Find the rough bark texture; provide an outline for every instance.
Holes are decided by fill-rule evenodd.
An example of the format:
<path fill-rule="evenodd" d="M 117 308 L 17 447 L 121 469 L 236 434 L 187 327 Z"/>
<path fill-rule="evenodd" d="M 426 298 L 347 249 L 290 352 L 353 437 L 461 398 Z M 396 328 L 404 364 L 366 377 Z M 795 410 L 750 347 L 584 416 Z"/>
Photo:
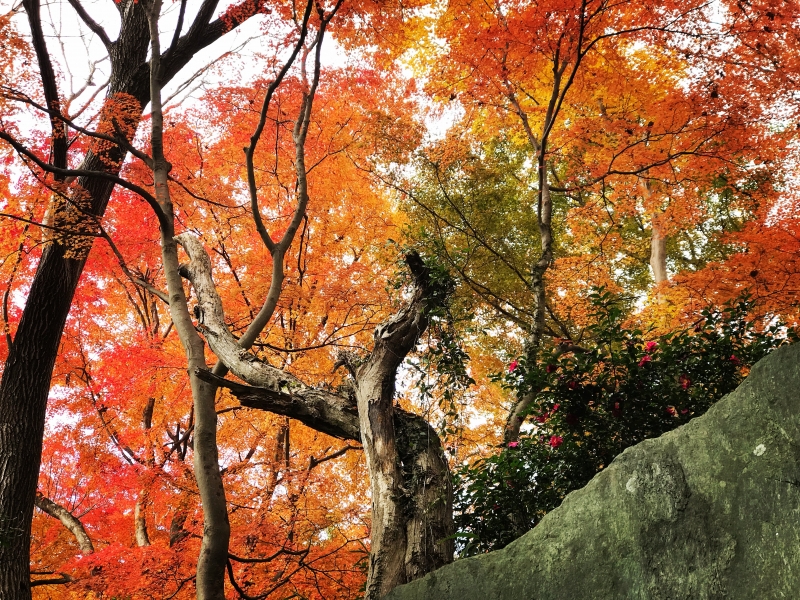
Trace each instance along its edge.
<path fill-rule="evenodd" d="M 377 600 L 398 585 L 408 581 L 406 570 L 416 559 L 414 549 L 409 548 L 406 527 L 406 500 L 404 496 L 403 464 L 400 458 L 394 423 L 394 401 L 396 371 L 402 361 L 413 348 L 429 323 L 425 311 L 429 288 L 428 273 L 418 256 L 412 255 L 407 258 L 416 282 L 413 298 L 402 310 L 377 328 L 374 335 L 375 345 L 370 357 L 355 370 L 355 388 L 362 442 L 370 478 L 372 498 L 372 521 L 370 563 L 365 598 Z"/>
<path fill-rule="evenodd" d="M 182 268 L 182 274 L 190 280 L 199 297 L 196 314 L 209 346 L 234 375 L 248 382 L 251 386 L 226 382 L 208 372 L 198 371 L 194 374 L 207 381 L 228 387 L 244 405 L 292 417 L 315 429 L 337 437 L 361 441 L 367 454 L 373 497 L 372 543 L 367 598 L 379 598 L 395 586 L 420 576 L 452 560 L 453 551 L 452 532 L 452 490 L 448 466 L 438 437 L 429 424 L 419 417 L 394 408 L 392 404 L 397 368 L 427 326 L 427 301 L 433 293 L 427 280 L 427 272 L 418 256 L 408 257 L 417 284 L 412 300 L 396 315 L 375 331 L 375 348 L 366 361 L 357 369 L 354 395 L 341 395 L 308 386 L 295 377 L 260 361 L 239 346 L 225 325 L 221 303 L 213 282 L 209 257 L 193 234 L 185 233 L 177 237 L 191 259 Z"/>
<path fill-rule="evenodd" d="M 64 243 L 50 242 L 43 251 L 0 382 L 0 542 L 0 596 L 5 600 L 30 599 L 29 558 L 30 530 L 40 461 L 46 407 L 52 371 L 64 326 L 85 260 L 85 253 L 75 256 Z M 149 40 L 148 26 L 141 1 L 124 0 L 118 4 L 121 17 L 120 37 L 109 46 L 111 69 L 108 97 L 130 96 L 144 108 L 149 99 L 149 69 L 146 59 Z M 200 50 L 221 37 L 227 29 L 221 20 L 210 21 L 219 3 L 215 0 L 205 0 L 200 7 L 196 20 L 178 42 L 163 54 L 161 82 L 168 81 Z M 103 217 L 114 183 L 106 179 L 83 176 L 77 181 L 91 196 L 89 212 L 99 218 Z M 82 170 L 116 173 L 125 152 L 115 146 L 104 151 L 101 156 L 89 151 L 81 165 Z M 36 29 L 39 2 L 25 2 L 32 28 Z M 56 86 L 45 68 L 40 68 L 45 89 Z M 131 115 L 132 123 L 121 123 L 135 128 L 139 115 Z M 63 167 L 55 160 L 52 167 Z"/>
<path fill-rule="evenodd" d="M 800 387 L 800 344 L 781 348 L 758 363 L 739 388 L 713 406 L 705 415 L 656 439 L 628 448 L 584 488 L 569 494 L 561 506 L 544 517 L 536 527 L 505 549 L 458 561 L 391 593 L 387 600 L 517 600 L 531 598 L 554 600 L 608 600 L 631 599 L 666 600 L 738 600 L 795 598 L 800 587 L 800 490 L 797 441 L 800 437 L 800 403 L 796 392 Z"/>
<path fill-rule="evenodd" d="M 90 554 L 94 552 L 93 544 L 80 520 L 62 506 L 54 502 L 48 498 L 37 492 L 35 498 L 35 505 L 41 510 L 52 517 L 58 519 L 74 536 L 82 554 Z"/>

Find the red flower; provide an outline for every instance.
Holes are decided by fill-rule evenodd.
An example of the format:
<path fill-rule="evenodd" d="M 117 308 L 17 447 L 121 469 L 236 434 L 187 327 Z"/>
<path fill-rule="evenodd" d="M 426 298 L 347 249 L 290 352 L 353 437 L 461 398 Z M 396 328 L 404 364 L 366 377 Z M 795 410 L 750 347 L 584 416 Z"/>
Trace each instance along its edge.
<path fill-rule="evenodd" d="M 511 448 L 516 448 L 519 446 L 519 442 L 515 441 L 513 441 L 508 443 L 508 447 Z"/>
<path fill-rule="evenodd" d="M 640 367 L 644 367 L 645 363 L 651 362 L 652 358 L 650 355 L 644 355 L 637 365 Z"/>
<path fill-rule="evenodd" d="M 612 410 L 612 415 L 617 418 L 621 416 L 622 414 L 622 410 L 621 406 L 619 402 L 615 402 L 613 407 Z"/>
<path fill-rule="evenodd" d="M 558 448 L 563 442 L 563 438 L 560 436 L 554 435 L 550 437 L 549 444 L 552 448 Z"/>
<path fill-rule="evenodd" d="M 552 409 L 551 412 L 550 410 L 551 414 L 555 412 L 559 409 L 560 405 L 561 404 L 558 403 L 554 404 Z"/>
<path fill-rule="evenodd" d="M 551 373 L 555 372 L 557 368 L 556 365 L 548 364 L 546 367 L 546 371 L 547 373 Z"/>
<path fill-rule="evenodd" d="M 650 354 L 654 351 L 657 346 L 657 342 L 653 341 L 651 341 L 646 343 L 645 348 L 646 353 Z"/>
<path fill-rule="evenodd" d="M 738 365 L 742 362 L 734 355 L 731 355 L 730 360 L 733 364 Z"/>
<path fill-rule="evenodd" d="M 543 414 L 536 417 L 536 421 L 540 423 L 545 423 L 548 417 L 548 414 L 546 413 Z"/>
<path fill-rule="evenodd" d="M 518 366 L 518 362 L 517 360 L 513 360 L 509 365 L 508 369 L 510 373 L 511 372 L 514 372 Z"/>
<path fill-rule="evenodd" d="M 684 374 L 681 374 L 679 378 L 679 382 L 682 389 L 687 390 L 691 384 L 691 380 Z"/>
<path fill-rule="evenodd" d="M 680 411 L 682 415 L 684 415 L 688 413 L 690 411 L 687 409 L 681 409 L 681 411 Z"/>
<path fill-rule="evenodd" d="M 670 406 L 666 407 L 666 412 L 671 416 L 675 416 L 676 414 L 676 410 L 673 406 Z"/>
<path fill-rule="evenodd" d="M 577 382 L 573 380 L 568 383 L 568 385 L 569 389 L 574 390 L 577 388 Z"/>

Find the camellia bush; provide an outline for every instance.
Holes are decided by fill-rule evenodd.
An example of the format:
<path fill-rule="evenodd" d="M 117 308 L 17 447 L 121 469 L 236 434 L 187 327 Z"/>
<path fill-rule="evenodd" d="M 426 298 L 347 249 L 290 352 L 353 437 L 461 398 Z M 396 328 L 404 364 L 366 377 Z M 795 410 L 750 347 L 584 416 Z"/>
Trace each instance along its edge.
<path fill-rule="evenodd" d="M 777 347 L 797 340 L 797 335 L 775 319 L 752 319 L 750 303 L 745 299 L 720 309 L 704 309 L 690 328 L 651 338 L 640 330 L 623 328 L 624 302 L 605 290 L 595 290 L 591 297 L 596 312 L 585 342 L 567 352 L 543 351 L 533 365 L 524 356 L 510 363 L 508 372 L 498 378 L 518 395 L 538 390 L 527 420 L 532 425 L 515 441 L 508 442 L 497 454 L 461 468 L 456 474 L 456 520 L 460 552 L 465 556 L 501 548 L 533 527 L 572 490 L 579 489 L 626 448 L 676 428 L 708 410 L 712 404 L 739 386 L 753 364 Z"/>

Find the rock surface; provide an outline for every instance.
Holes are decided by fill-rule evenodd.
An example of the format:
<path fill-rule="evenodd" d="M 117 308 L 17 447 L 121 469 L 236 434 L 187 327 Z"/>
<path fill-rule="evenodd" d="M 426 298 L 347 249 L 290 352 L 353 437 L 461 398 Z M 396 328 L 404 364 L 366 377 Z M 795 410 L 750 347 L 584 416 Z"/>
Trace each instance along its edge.
<path fill-rule="evenodd" d="M 761 599 L 800 598 L 800 344 L 782 348 L 758 363 L 740 387 L 711 408 L 706 414 L 669 433 L 627 449 L 584 488 L 569 494 L 561 506 L 547 515 L 536 528 L 502 550 L 458 561 L 391 592 L 386 600 L 537 600 L 630 599 L 652 600 Z"/>

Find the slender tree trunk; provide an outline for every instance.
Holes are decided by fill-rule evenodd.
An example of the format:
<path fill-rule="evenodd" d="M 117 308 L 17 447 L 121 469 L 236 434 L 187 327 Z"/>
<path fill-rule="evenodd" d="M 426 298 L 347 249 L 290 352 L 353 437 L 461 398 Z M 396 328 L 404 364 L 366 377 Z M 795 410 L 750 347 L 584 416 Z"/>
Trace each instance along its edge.
<path fill-rule="evenodd" d="M 201 498 L 204 520 L 203 535 L 196 573 L 197 600 L 224 600 L 224 573 L 227 560 L 230 531 L 226 499 L 219 466 L 217 442 L 216 386 L 198 378 L 195 372 L 206 369 L 205 344 L 197 333 L 188 310 L 188 303 L 179 271 L 178 251 L 174 228 L 174 211 L 168 187 L 168 175 L 171 167 L 165 158 L 163 143 L 163 118 L 161 102 L 161 53 L 158 35 L 158 26 L 161 9 L 161 0 L 150 0 L 147 4 L 148 18 L 151 36 L 150 90 L 151 112 L 151 141 L 155 198 L 161 210 L 161 236 L 162 262 L 168 291 L 170 316 L 181 341 L 187 359 L 194 407 L 195 423 L 193 452 L 194 472 Z"/>
<path fill-rule="evenodd" d="M 649 263 L 652 271 L 654 283 L 657 285 L 668 280 L 666 246 L 666 236 L 664 236 L 662 228 L 659 223 L 658 212 L 656 209 L 651 215 L 651 229 L 650 258 Z M 653 188 L 651 181 L 646 179 L 640 179 L 640 186 L 644 200 L 649 204 L 652 198 Z"/>
<path fill-rule="evenodd" d="M 135 506 L 134 512 L 135 538 L 138 547 L 150 546 L 150 541 L 147 528 L 146 513 L 147 507 L 149 503 L 149 482 L 146 482 L 140 491 Z M 149 470 L 152 469 L 155 463 L 153 449 L 148 433 L 152 426 L 152 419 L 155 402 L 155 398 L 150 397 L 143 411 L 142 420 L 142 426 L 145 433 L 145 441 L 146 445 L 145 450 L 146 457 L 145 462 Z M 147 476 L 149 480 L 150 475 L 148 472 Z"/>
<path fill-rule="evenodd" d="M 84 527 L 80 520 L 71 513 L 64 507 L 54 502 L 48 498 L 37 492 L 35 499 L 35 505 L 41 510 L 52 517 L 58 519 L 74 536 L 80 550 L 83 554 L 90 554 L 94 552 L 93 544 Z"/>
<path fill-rule="evenodd" d="M 28 600 L 30 596 L 30 534 L 50 381 L 64 326 L 85 261 L 85 252 L 77 257 L 64 243 L 52 242 L 44 247 L 0 382 L 0 597 L 4 600 Z M 144 108 L 149 96 L 149 72 L 146 60 L 149 40 L 149 32 L 142 3 L 130 0 L 119 3 L 121 19 L 119 38 L 109 46 L 111 69 L 108 99 L 132 98 Z M 210 21 L 216 10 L 217 0 L 204 0 L 195 21 L 166 57 L 162 80 L 169 80 L 200 50 L 222 36 L 231 25 L 220 20 Z M 106 179 L 81 177 L 77 182 L 91 197 L 89 213 L 99 219 L 104 215 L 114 184 Z M 116 174 L 125 152 L 114 145 L 99 156 L 90 150 L 81 164 L 81 169 Z M 34 37 L 42 34 L 38 21 L 38 2 L 25 2 Z M 43 85 L 57 90 L 56 80 L 48 74 L 41 50 L 37 48 Z M 134 129 L 140 117 L 138 112 L 121 120 L 123 129 Z M 250 16 L 242 15 L 240 21 Z"/>
<path fill-rule="evenodd" d="M 652 271 L 655 285 L 668 280 L 666 245 L 666 237 L 662 234 L 661 229 L 654 215 L 651 221 L 651 241 L 650 264 Z"/>

